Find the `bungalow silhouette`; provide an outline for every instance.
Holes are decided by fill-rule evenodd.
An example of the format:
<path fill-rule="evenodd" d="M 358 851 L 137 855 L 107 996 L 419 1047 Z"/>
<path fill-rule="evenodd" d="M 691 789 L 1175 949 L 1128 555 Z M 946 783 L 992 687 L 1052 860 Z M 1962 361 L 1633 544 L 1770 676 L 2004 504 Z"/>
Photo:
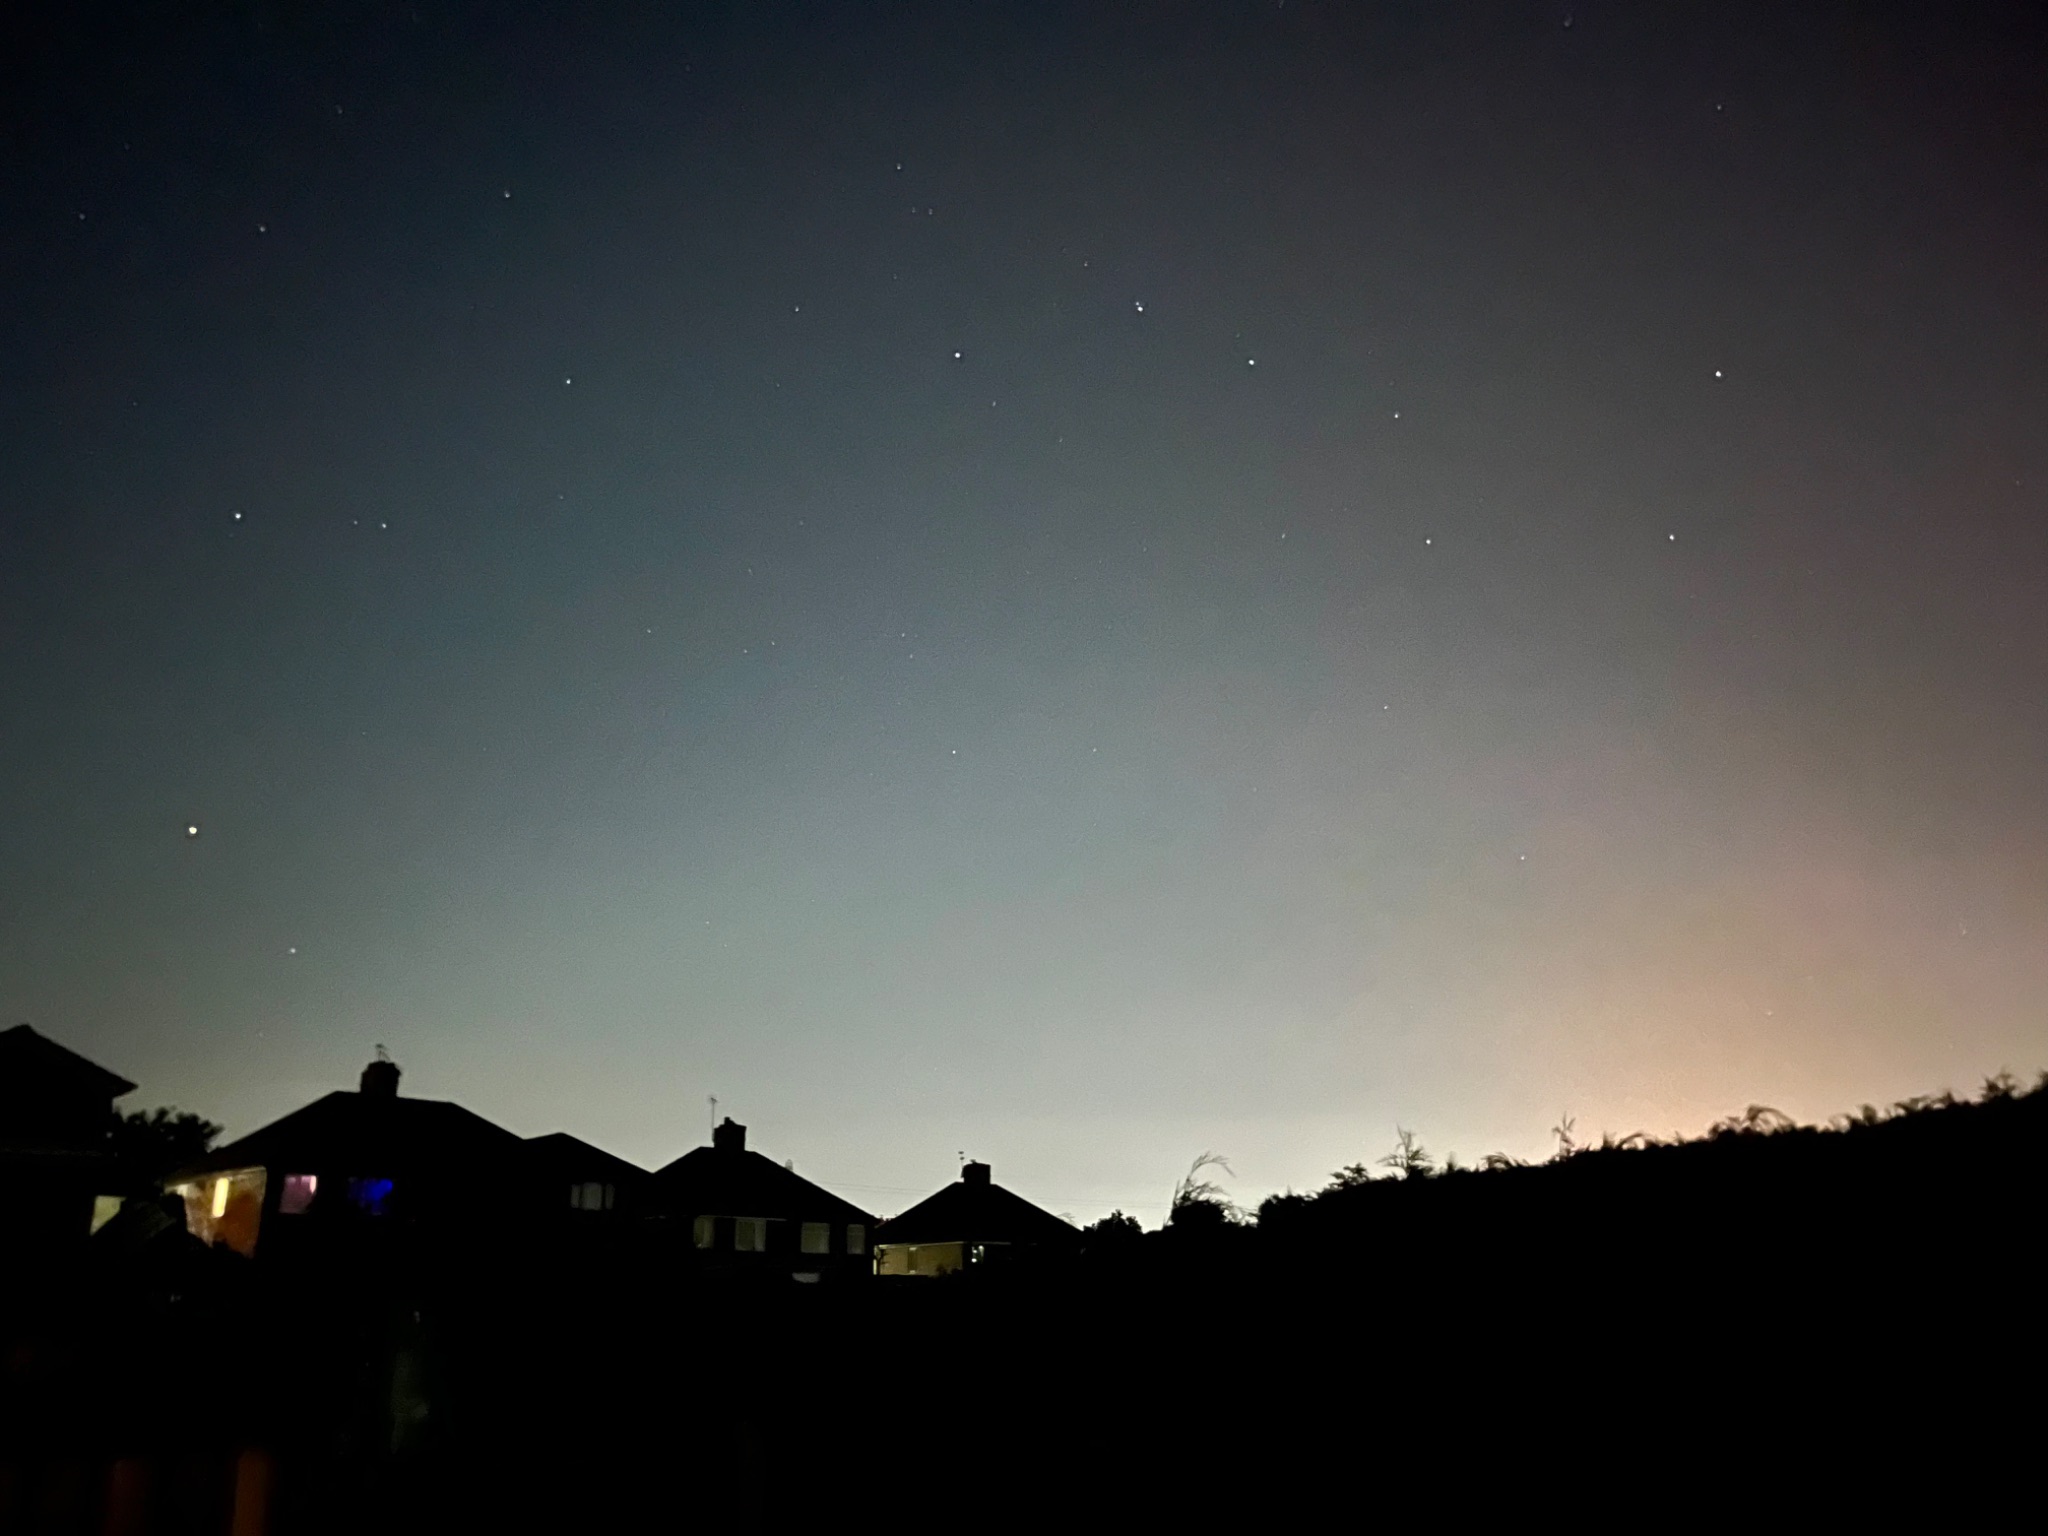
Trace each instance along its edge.
<path fill-rule="evenodd" d="M 868 1246 L 876 1217 L 746 1146 L 746 1128 L 728 1118 L 714 1129 L 712 1146 L 695 1149 L 655 1172 L 652 1199 L 678 1224 L 702 1267 L 731 1274 L 789 1278 L 801 1282 L 862 1277 L 872 1272 Z"/>
<path fill-rule="evenodd" d="M 935 1276 L 1070 1252 L 1078 1246 L 1080 1234 L 1072 1225 L 993 1182 L 988 1163 L 967 1162 L 959 1180 L 884 1223 L 876 1234 L 876 1272 L 886 1276 Z"/>
<path fill-rule="evenodd" d="M 111 1191 L 119 1181 L 108 1138 L 116 1100 L 137 1086 L 22 1024 L 0 1032 L 0 1174 L 7 1186 L 9 1244 L 27 1255 L 82 1241 L 119 1201 Z"/>

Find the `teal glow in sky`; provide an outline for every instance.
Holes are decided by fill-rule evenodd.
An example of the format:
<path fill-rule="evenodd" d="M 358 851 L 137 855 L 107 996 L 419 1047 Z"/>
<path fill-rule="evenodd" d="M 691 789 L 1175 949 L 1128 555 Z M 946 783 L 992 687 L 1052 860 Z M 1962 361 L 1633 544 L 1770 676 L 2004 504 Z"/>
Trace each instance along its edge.
<path fill-rule="evenodd" d="M 885 1212 L 954 1175 L 962 1150 L 1056 1211 L 1157 1215 L 1196 1152 L 1225 1152 L 1246 1200 L 1383 1153 L 1404 1124 L 1438 1152 L 1540 1154 L 1562 1112 L 1586 1131 L 1689 1130 L 1760 1100 L 1805 1117 L 2048 1063 L 2048 515 L 2043 34 L 2027 9 L 1574 8 L 1363 6 L 742 8 L 530 15 L 422 2 L 307 24 L 289 10 L 68 21 L 29 55 L 5 177 L 0 486 L 0 1020 L 21 1020 L 238 1133 L 341 1085 L 385 1042 L 419 1095 L 454 1098 L 526 1135 L 564 1128 L 653 1166 L 702 1141 L 711 1093 L 765 1151 Z"/>

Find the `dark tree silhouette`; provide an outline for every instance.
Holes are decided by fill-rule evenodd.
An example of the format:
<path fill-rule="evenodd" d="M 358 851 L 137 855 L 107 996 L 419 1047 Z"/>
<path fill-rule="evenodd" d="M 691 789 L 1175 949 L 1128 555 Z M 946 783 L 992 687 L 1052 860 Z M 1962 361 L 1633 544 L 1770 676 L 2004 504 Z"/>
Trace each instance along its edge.
<path fill-rule="evenodd" d="M 1102 1254 L 1128 1252 L 1143 1240 L 1143 1228 L 1136 1219 L 1116 1209 L 1109 1215 L 1082 1228 L 1083 1251 L 1090 1254 Z"/>
<path fill-rule="evenodd" d="M 208 1152 L 224 1127 L 197 1114 L 162 1106 L 150 1111 L 136 1111 L 113 1117 L 107 1136 L 124 1178 L 137 1187 L 152 1185 Z"/>

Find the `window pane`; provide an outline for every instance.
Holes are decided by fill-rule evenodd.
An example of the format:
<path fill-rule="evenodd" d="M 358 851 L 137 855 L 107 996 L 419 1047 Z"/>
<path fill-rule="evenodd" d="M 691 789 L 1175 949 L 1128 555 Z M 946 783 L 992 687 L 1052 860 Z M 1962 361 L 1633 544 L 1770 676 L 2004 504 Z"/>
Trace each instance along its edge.
<path fill-rule="evenodd" d="M 824 1254 L 830 1252 L 830 1224 L 806 1222 L 802 1225 L 801 1238 L 801 1252 L 808 1254 Z"/>
<path fill-rule="evenodd" d="M 317 1176 L 309 1174 L 287 1174 L 280 1196 L 279 1209 L 281 1214 L 293 1215 L 305 1213 L 310 1207 L 317 1191 Z"/>
<path fill-rule="evenodd" d="M 860 1255 L 866 1253 L 865 1227 L 861 1224 L 849 1224 L 846 1230 L 846 1250 L 849 1254 Z"/>
<path fill-rule="evenodd" d="M 701 1215 L 695 1218 L 694 1227 L 694 1238 L 695 1246 L 700 1249 L 711 1249 L 715 1244 L 716 1227 L 714 1217 L 707 1215 Z"/>

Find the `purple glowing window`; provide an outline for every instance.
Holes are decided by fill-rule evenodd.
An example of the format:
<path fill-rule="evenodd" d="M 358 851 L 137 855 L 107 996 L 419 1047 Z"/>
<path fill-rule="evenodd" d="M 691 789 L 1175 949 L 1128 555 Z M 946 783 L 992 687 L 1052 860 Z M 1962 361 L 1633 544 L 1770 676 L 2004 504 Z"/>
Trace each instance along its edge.
<path fill-rule="evenodd" d="M 279 1201 L 280 1214 L 293 1215 L 305 1213 L 314 1201 L 319 1180 L 315 1174 L 287 1174 L 284 1180 Z"/>
<path fill-rule="evenodd" d="M 356 1207 L 368 1215 L 386 1215 L 388 1201 L 393 1189 L 393 1182 L 387 1178 L 351 1178 L 348 1186 L 349 1198 Z"/>

